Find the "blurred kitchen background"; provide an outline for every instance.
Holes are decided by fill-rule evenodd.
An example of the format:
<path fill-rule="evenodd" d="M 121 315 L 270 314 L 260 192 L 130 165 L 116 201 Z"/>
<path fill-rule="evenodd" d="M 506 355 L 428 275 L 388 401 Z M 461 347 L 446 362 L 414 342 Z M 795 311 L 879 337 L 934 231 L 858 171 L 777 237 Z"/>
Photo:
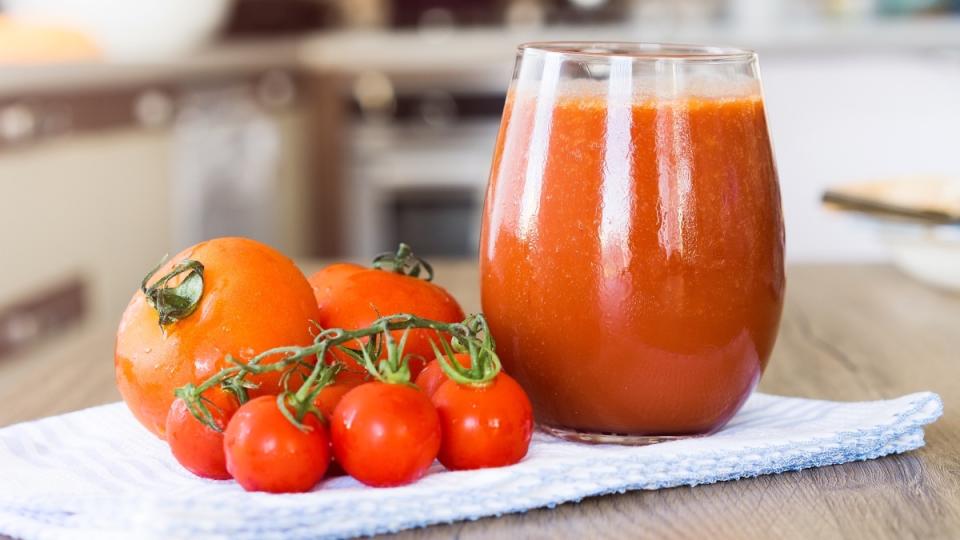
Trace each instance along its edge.
<path fill-rule="evenodd" d="M 828 187 L 864 180 L 960 178 L 960 0 L 0 0 L 0 356 L 25 356 L 35 343 L 45 343 L 37 354 L 110 353 L 109 335 L 140 278 L 164 255 L 211 236 L 244 235 L 266 241 L 297 258 L 366 258 L 405 239 L 424 255 L 462 257 L 474 254 L 484 185 L 517 43 L 536 40 L 663 41 L 744 46 L 759 51 L 770 122 L 781 178 L 790 262 L 885 261 L 898 252 L 869 222 L 824 209 L 820 198 Z M 57 335 L 84 345 L 47 345 Z M 934 266 L 947 259 L 933 255 Z"/>

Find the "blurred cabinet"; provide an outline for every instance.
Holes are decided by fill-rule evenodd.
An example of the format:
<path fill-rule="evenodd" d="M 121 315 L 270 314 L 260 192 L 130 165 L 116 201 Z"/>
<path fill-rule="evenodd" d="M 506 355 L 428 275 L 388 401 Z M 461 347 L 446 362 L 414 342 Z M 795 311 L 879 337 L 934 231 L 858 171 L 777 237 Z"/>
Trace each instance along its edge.
<path fill-rule="evenodd" d="M 0 307 L 25 301 L 50 289 L 75 280 L 84 284 L 87 325 L 98 326 L 116 324 L 117 318 L 145 271 L 156 264 L 169 245 L 168 163 L 169 139 L 164 133 L 127 129 L 122 129 L 83 137 L 63 139 L 40 145 L 0 152 L 0 242 L 3 264 L 0 286 Z M 33 337 L 23 328 L 40 330 L 37 322 L 13 319 L 0 332 L 19 333 L 12 338 L 29 339 Z"/>
<path fill-rule="evenodd" d="M 44 342 L 35 353 L 28 348 L 15 355 L 27 358 L 58 339 L 64 309 L 81 318 L 82 334 L 112 335 L 120 315 L 146 272 L 168 255 L 208 236 L 237 234 L 258 237 L 293 256 L 303 255 L 309 248 L 311 198 L 308 194 L 309 143 L 295 75 L 269 72 L 234 78 L 195 82 L 173 80 L 155 84 L 48 93 L 26 93 L 19 97 L 0 98 L 0 349 L 0 363 L 6 351 L 21 349 L 3 343 Z M 108 343 L 99 344 L 105 362 L 113 355 Z M 51 117 L 59 120 L 54 129 L 49 127 Z M 73 334 L 67 340 L 87 338 Z"/>

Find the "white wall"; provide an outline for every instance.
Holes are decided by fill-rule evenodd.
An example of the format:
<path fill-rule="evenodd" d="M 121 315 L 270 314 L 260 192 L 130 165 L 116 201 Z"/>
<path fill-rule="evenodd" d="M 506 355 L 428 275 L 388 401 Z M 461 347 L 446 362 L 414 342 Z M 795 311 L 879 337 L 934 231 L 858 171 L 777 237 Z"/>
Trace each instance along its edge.
<path fill-rule="evenodd" d="M 874 260 L 886 258 L 886 251 L 877 241 L 869 224 L 821 209 L 820 196 L 827 186 L 853 181 L 921 174 L 944 174 L 960 177 L 960 56 L 944 54 L 827 54 L 767 53 L 759 51 L 768 114 L 780 175 L 787 231 L 787 255 L 791 261 L 827 261 Z"/>

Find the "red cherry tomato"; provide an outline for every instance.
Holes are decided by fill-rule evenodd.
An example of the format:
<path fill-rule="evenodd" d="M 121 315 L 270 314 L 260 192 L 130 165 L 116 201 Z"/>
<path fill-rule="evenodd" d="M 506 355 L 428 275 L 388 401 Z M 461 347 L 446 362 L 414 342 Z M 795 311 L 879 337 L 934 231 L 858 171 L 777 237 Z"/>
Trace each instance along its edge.
<path fill-rule="evenodd" d="M 221 480 L 232 478 L 227 469 L 223 447 L 223 431 L 215 431 L 195 418 L 182 399 L 176 399 L 172 404 L 167 416 L 165 425 L 166 439 L 173 455 L 184 468 L 201 477 Z M 209 400 L 206 405 L 215 423 L 223 430 L 239 406 L 233 395 L 219 388 L 212 388 L 204 392 L 203 397 Z"/>
<path fill-rule="evenodd" d="M 356 369 L 345 369 L 337 374 L 335 379 L 335 383 L 340 384 L 344 384 L 350 386 L 351 388 L 370 381 L 371 377 L 365 369 L 358 368 Z M 328 354 L 326 363 L 329 365 L 334 363 L 339 355 Z M 336 349 L 335 353 L 340 353 L 342 352 Z"/>
<path fill-rule="evenodd" d="M 311 429 L 302 431 L 292 424 L 282 413 L 278 407 L 275 396 L 263 396 L 250 401 L 239 408 L 230 421 L 224 435 L 224 446 L 227 468 L 240 485 L 247 491 L 262 491 L 278 493 L 309 491 L 322 479 L 330 462 L 329 436 L 326 428 L 315 415 L 308 414 L 302 422 Z"/>
<path fill-rule="evenodd" d="M 345 395 L 335 409 L 330 424 L 335 458 L 347 473 L 363 483 L 372 486 L 396 486 L 414 482 L 422 476 L 433 462 L 440 446 L 441 434 L 437 412 L 426 395 L 418 388 L 409 385 L 372 382 L 358 386 Z"/>
<path fill-rule="evenodd" d="M 489 385 L 481 387 L 459 384 L 451 380 L 444 382 L 434 394 L 432 400 L 439 413 L 443 438 L 438 458 L 445 467 L 451 470 L 473 469 L 511 465 L 521 460 L 527 453 L 533 430 L 532 408 L 526 393 L 514 379 L 501 372 Z"/>
<path fill-rule="evenodd" d="M 425 392 L 428 396 L 432 396 L 435 392 L 448 378 L 442 368 L 438 360 L 431 360 L 416 378 L 415 384 Z M 472 363 L 469 353 L 457 353 L 453 356 L 463 367 L 467 368 L 471 367 Z"/>
<path fill-rule="evenodd" d="M 351 382 L 335 382 L 323 388 L 314 400 L 314 405 L 323 415 L 325 419 L 329 420 L 332 416 L 335 408 L 344 396 L 359 384 Z"/>

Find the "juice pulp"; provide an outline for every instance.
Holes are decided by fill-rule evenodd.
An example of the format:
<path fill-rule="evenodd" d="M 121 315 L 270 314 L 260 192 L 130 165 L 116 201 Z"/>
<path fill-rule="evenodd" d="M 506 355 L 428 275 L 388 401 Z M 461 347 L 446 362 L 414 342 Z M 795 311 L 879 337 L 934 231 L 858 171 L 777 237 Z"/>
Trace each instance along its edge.
<path fill-rule="evenodd" d="M 783 231 L 779 190 L 762 101 L 753 93 L 721 97 L 688 97 L 666 101 L 635 99 L 617 104 L 601 97 L 574 93 L 557 96 L 552 105 L 514 94 L 508 98 L 494 159 L 484 214 L 480 251 L 482 302 L 505 369 L 528 391 L 539 423 L 587 432 L 661 435 L 710 433 L 722 427 L 739 409 L 761 377 L 774 344 L 784 298 Z"/>

